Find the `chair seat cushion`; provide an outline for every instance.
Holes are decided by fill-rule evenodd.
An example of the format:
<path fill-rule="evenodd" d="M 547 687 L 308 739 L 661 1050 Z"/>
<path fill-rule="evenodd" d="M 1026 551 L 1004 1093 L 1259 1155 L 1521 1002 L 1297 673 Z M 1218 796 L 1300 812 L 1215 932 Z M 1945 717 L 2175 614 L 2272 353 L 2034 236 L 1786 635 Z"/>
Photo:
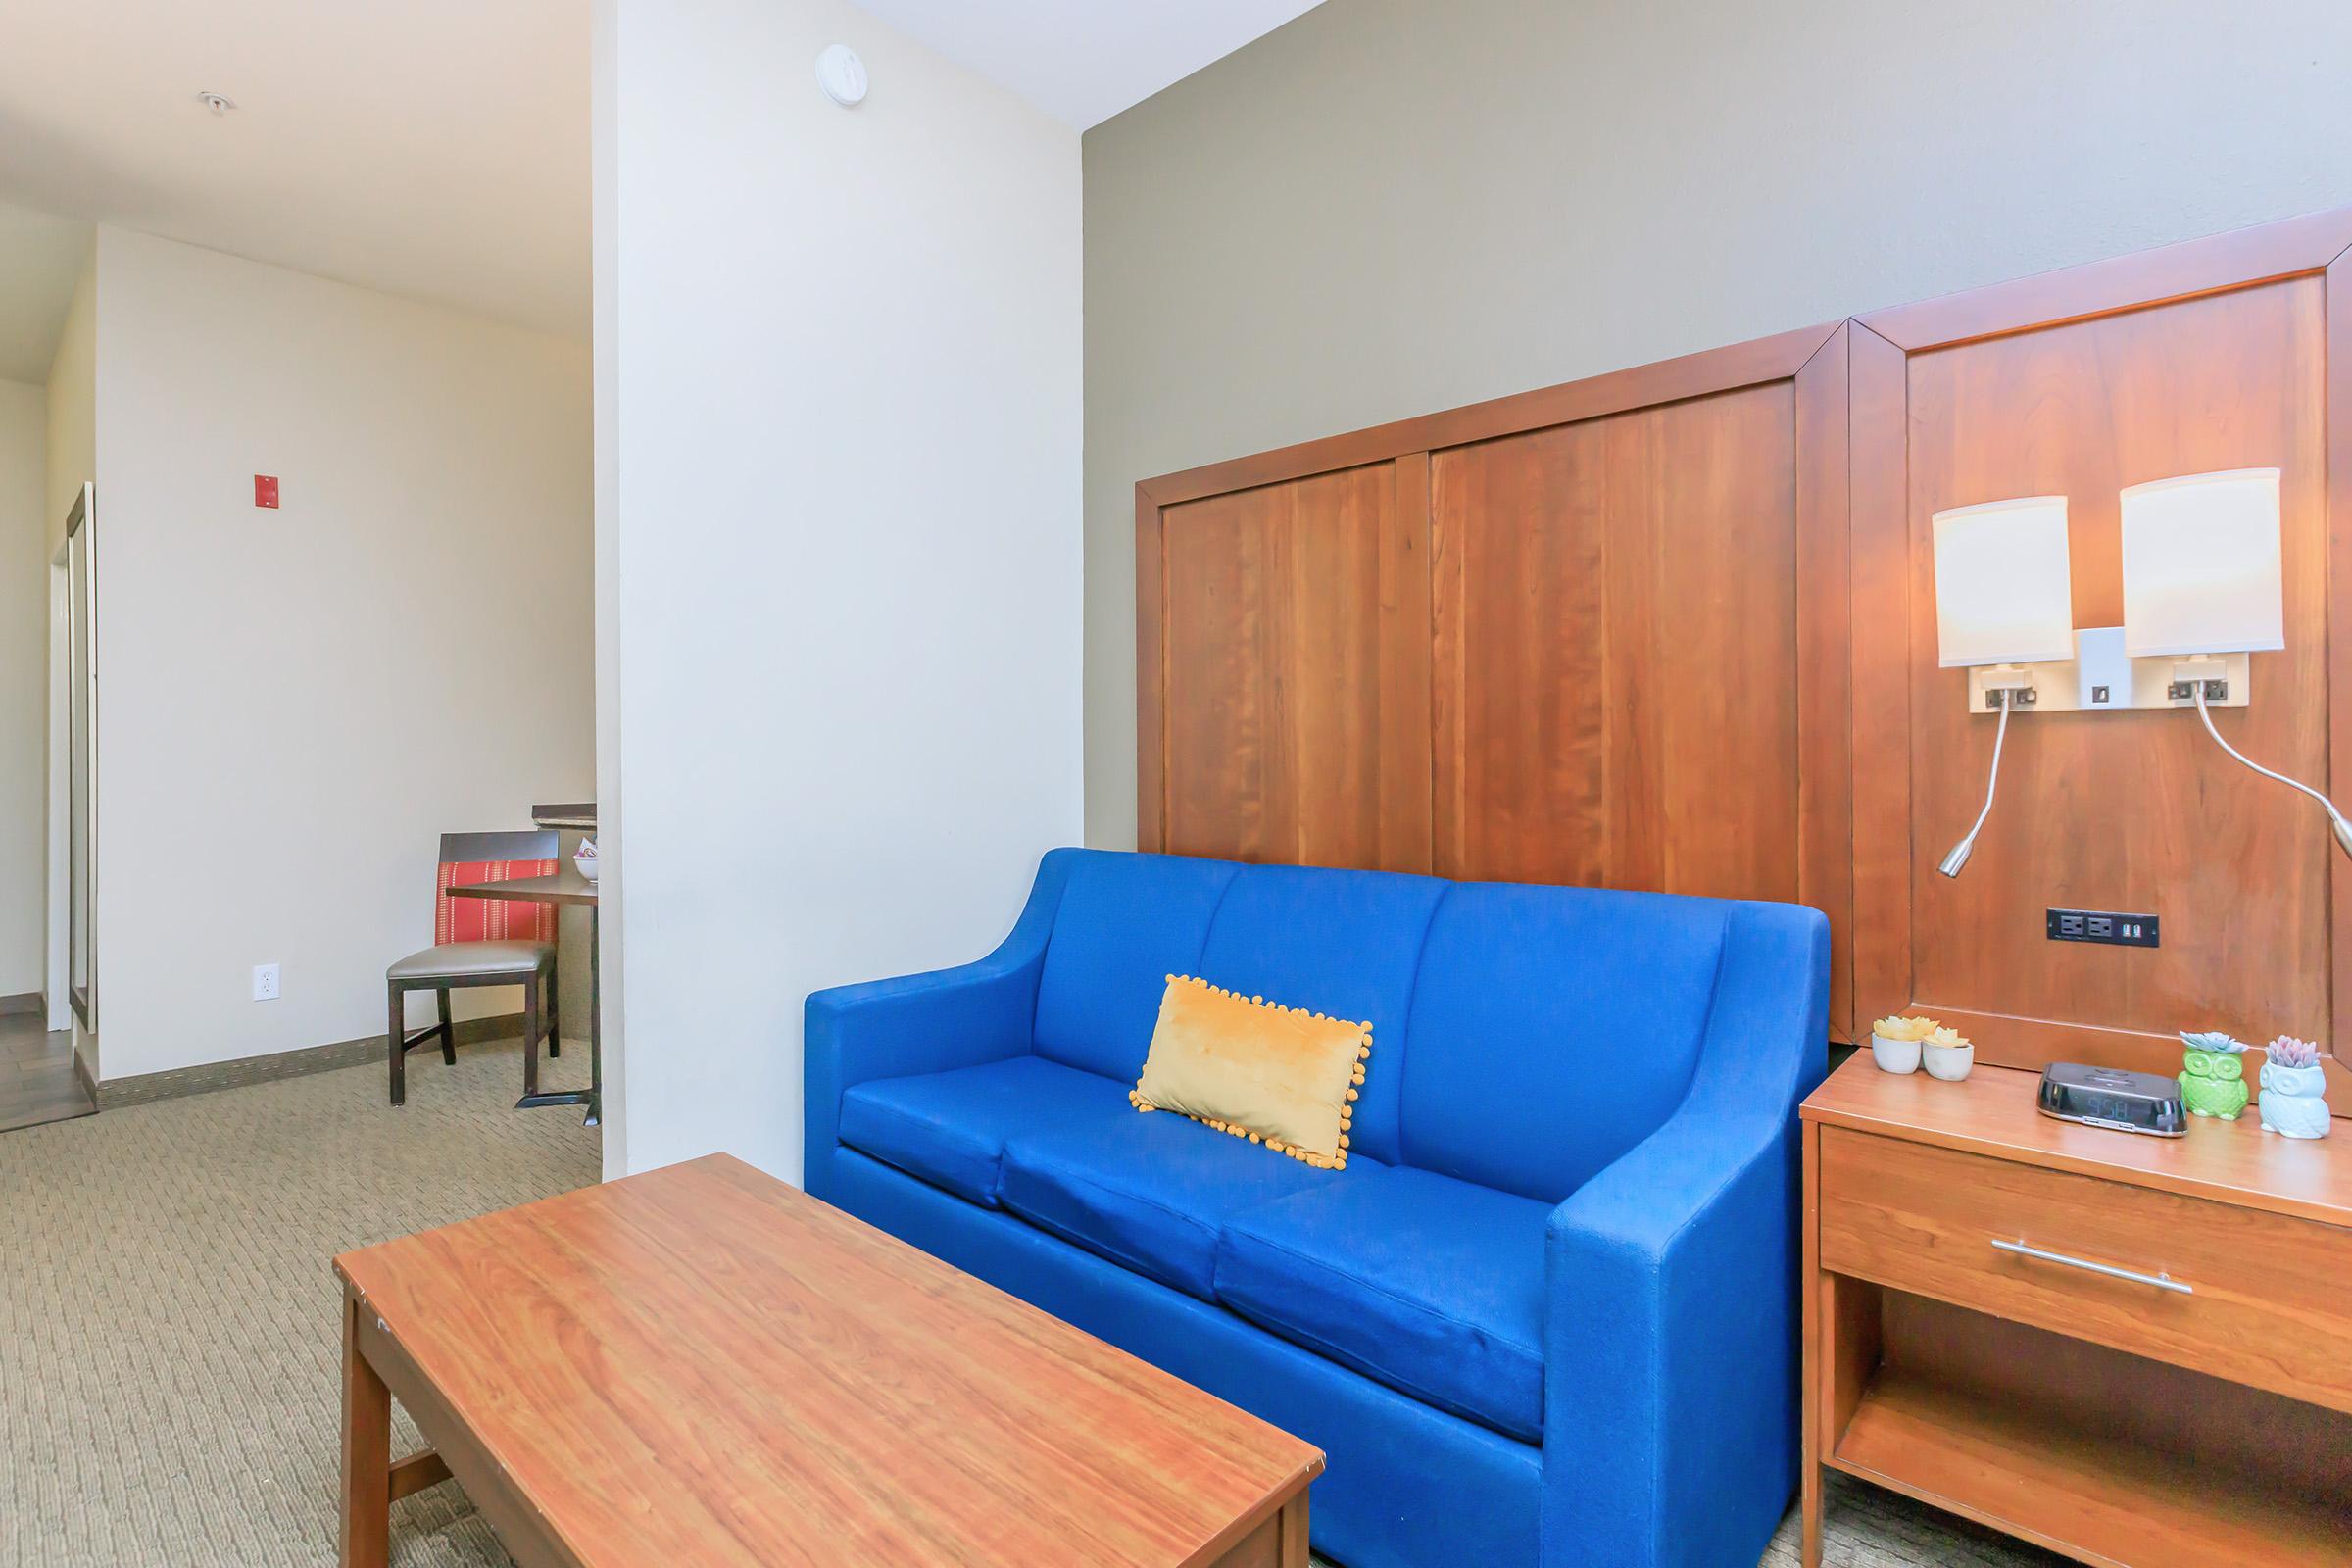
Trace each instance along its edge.
<path fill-rule="evenodd" d="M 446 943 L 415 953 L 395 962 L 387 971 L 387 980 L 424 980 L 440 978 L 466 978 L 489 975 L 512 975 L 521 978 L 555 965 L 557 949 L 551 942 L 501 940 Z"/>
<path fill-rule="evenodd" d="M 1126 1085 L 1089 1072 L 1027 1054 L 948 1072 L 863 1082 L 843 1093 L 838 1135 L 841 1143 L 978 1204 L 996 1206 L 1002 1160 L 1007 1137 L 1021 1130 L 1089 1114 L 1136 1116 L 1125 1101 Z"/>
<path fill-rule="evenodd" d="M 1250 1206 L 1319 1187 L 1344 1173 L 1312 1167 L 1175 1114 L 1138 1111 L 1125 1102 L 1123 1086 L 1112 1109 L 1037 1122 L 1006 1140 L 999 1198 L 1002 1206 L 1044 1229 L 1131 1269 L 1206 1300 L 1212 1300 L 1216 1247 L 1227 1216 Z"/>
<path fill-rule="evenodd" d="M 1228 1221 L 1214 1270 L 1216 1298 L 1233 1310 L 1283 1337 L 1420 1399 L 1526 1442 L 1541 1442 L 1543 1430 L 1543 1313 L 1547 1204 L 1430 1172 L 1358 1160 L 1327 1186 L 1253 1207 Z"/>

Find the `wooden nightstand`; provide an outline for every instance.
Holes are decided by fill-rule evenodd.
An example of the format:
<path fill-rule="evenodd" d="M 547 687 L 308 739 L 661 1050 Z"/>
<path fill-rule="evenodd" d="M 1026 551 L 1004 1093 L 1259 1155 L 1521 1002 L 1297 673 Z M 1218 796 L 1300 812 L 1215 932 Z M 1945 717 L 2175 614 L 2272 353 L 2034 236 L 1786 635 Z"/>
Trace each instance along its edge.
<path fill-rule="evenodd" d="M 1803 1105 L 1804 1564 L 1820 1563 L 1821 1466 L 1826 1464 L 2078 1558 L 2118 1568 L 2300 1568 L 2352 1563 L 2352 1126 L 2322 1142 L 2296 1142 L 2261 1132 L 2252 1107 L 2238 1123 L 2197 1121 L 2185 1139 L 2165 1140 L 2058 1122 L 2035 1110 L 2036 1073 L 1984 1066 L 1958 1085 L 1878 1071 L 1866 1050 L 1846 1061 Z"/>

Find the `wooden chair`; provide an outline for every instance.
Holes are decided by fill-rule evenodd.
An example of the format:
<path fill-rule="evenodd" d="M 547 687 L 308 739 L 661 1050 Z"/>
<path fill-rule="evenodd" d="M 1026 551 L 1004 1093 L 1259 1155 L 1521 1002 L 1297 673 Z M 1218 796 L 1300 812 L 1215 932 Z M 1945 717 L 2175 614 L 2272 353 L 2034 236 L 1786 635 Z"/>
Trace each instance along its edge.
<path fill-rule="evenodd" d="M 524 995 L 524 1093 L 536 1093 L 543 1005 L 550 1056 L 560 1056 L 555 906 L 545 905 L 451 897 L 452 886 L 551 874 L 556 870 L 557 834 L 551 830 L 443 834 L 438 858 L 434 946 L 404 957 L 387 969 L 390 1102 L 404 1104 L 406 1051 L 438 1036 L 446 1064 L 457 1062 L 450 992 L 460 987 L 520 985 Z M 405 1023 L 405 996 L 424 989 L 436 993 L 439 1022 L 410 1036 Z"/>

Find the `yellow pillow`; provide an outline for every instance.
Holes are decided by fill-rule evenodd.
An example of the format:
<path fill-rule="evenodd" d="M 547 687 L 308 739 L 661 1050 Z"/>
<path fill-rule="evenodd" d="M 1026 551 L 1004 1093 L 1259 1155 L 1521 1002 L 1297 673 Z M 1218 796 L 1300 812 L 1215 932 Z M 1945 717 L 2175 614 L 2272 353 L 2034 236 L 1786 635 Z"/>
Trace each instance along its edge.
<path fill-rule="evenodd" d="M 1371 1052 L 1371 1026 L 1237 995 L 1200 979 L 1170 974 L 1141 1079 L 1129 1098 L 1139 1110 L 1169 1109 L 1320 1168 L 1344 1169 L 1353 1103 Z"/>

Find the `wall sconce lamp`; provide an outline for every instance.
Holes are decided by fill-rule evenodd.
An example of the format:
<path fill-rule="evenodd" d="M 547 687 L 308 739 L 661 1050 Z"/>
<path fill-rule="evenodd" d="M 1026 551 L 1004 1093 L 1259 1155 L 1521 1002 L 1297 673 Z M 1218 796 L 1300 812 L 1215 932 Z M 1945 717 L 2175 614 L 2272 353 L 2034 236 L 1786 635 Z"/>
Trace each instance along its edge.
<path fill-rule="evenodd" d="M 2000 501 L 1937 512 L 1932 518 L 1940 667 L 1972 667 L 1972 695 L 1999 716 L 1984 804 L 1972 826 L 1937 865 L 1943 876 L 1956 877 L 1968 860 L 1993 804 L 2006 726 L 2014 710 L 2037 705 L 2039 692 L 2031 664 L 2073 660 L 2075 654 L 2066 501 L 2062 496 Z"/>
<path fill-rule="evenodd" d="M 2065 497 L 2034 497 L 1952 509 L 1933 514 L 1939 664 L 1971 668 L 1970 710 L 1999 715 L 1986 795 L 1975 823 L 1937 865 L 1943 875 L 1955 878 L 1966 864 L 1993 804 L 2007 723 L 2016 710 L 2083 710 L 2194 707 L 2209 736 L 2233 760 L 2321 803 L 2339 847 L 2352 856 L 2352 824 L 2322 792 L 2252 761 L 2222 737 L 2208 710 L 2250 702 L 2250 653 L 2284 648 L 2278 468 L 2254 468 L 2180 476 L 2133 486 L 2121 492 L 2124 627 L 2073 629 Z"/>
<path fill-rule="evenodd" d="M 2221 656 L 2284 649 L 2279 469 L 2254 468 L 2183 476 L 2130 487 L 2121 494 L 2126 653 L 2132 659 L 2173 659 L 2165 695 L 2170 706 L 2192 701 L 2209 735 L 2226 754 L 2255 772 L 2312 797 L 2327 812 L 2338 847 L 2352 856 L 2352 826 L 2326 794 L 2252 761 L 2221 736 L 2209 713 L 2209 703 L 2228 703 L 2232 695 L 2230 662 Z"/>

